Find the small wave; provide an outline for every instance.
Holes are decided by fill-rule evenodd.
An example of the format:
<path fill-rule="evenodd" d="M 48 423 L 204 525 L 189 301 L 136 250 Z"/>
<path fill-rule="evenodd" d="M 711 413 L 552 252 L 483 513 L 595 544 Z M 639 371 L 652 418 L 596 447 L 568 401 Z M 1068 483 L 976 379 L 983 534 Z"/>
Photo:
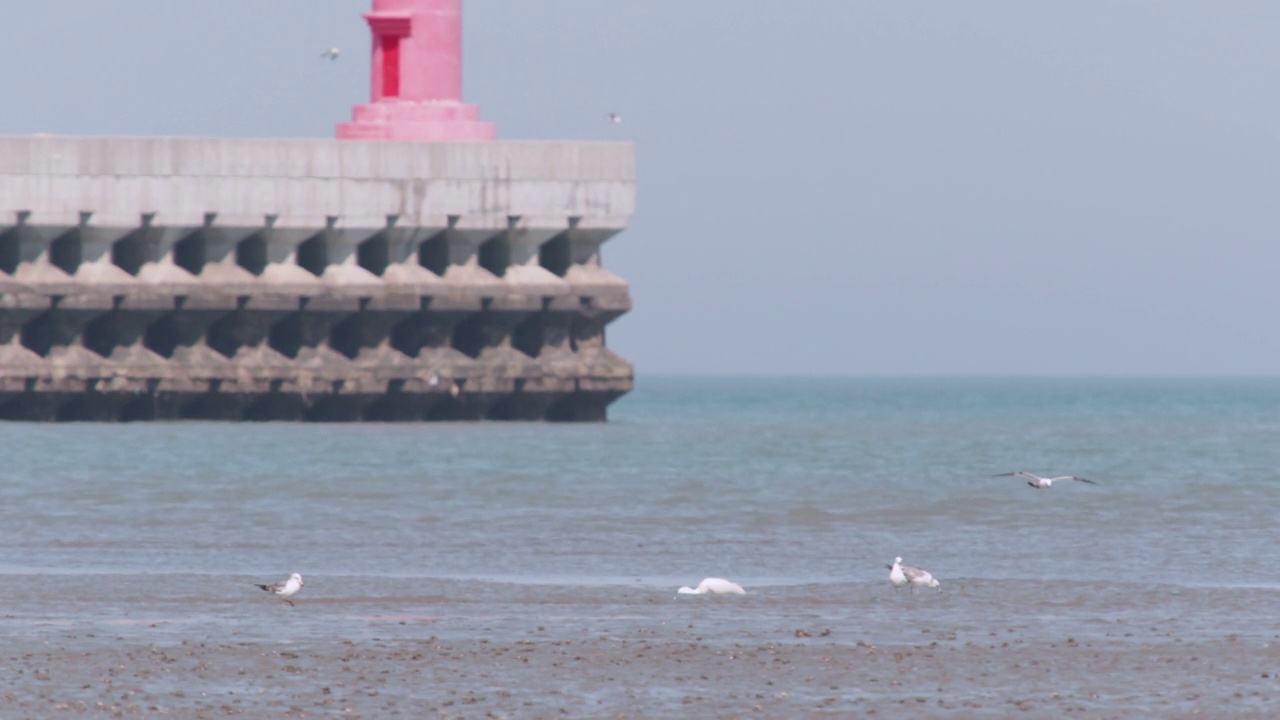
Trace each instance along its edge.
<path fill-rule="evenodd" d="M 790 510 L 787 514 L 787 523 L 798 525 L 812 525 L 823 524 L 843 520 L 843 515 L 819 508 L 806 506 Z"/>

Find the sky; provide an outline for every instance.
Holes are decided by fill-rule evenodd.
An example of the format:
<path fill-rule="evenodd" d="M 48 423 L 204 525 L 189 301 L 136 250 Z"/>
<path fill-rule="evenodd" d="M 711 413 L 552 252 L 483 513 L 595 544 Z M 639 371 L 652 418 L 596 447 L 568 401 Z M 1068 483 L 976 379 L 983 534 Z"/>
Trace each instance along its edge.
<path fill-rule="evenodd" d="M 634 308 L 608 329 L 608 344 L 647 373 L 820 375 L 1273 375 L 1280 371 L 1280 142 L 1280 3 L 1265 1 L 914 2 L 909 0 L 464 0 L 464 94 L 506 138 L 634 141 L 638 158 L 638 209 L 630 227 L 603 246 L 604 265 L 630 282 Z M 368 94 L 368 0 L 41 0 L 0 8 L 0 133 L 327 137 Z M 345 50 L 335 64 L 318 58 L 331 45 Z M 624 116 L 620 126 L 604 120 L 611 110 Z"/>

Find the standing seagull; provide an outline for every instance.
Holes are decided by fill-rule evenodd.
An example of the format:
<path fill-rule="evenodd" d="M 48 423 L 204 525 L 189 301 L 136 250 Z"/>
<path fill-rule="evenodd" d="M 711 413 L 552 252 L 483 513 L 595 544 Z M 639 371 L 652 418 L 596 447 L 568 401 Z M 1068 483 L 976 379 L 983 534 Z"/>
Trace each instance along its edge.
<path fill-rule="evenodd" d="M 1036 489 L 1051 489 L 1053 482 L 1063 480 L 1073 480 L 1096 485 L 1097 483 L 1091 480 L 1073 475 L 1049 477 L 1041 477 L 1025 471 L 1018 471 L 995 475 L 994 477 L 1016 476 L 1020 476 L 1028 479 L 1028 485 Z"/>
<path fill-rule="evenodd" d="M 912 592 L 915 592 L 915 588 L 921 586 L 934 588 L 941 592 L 940 583 L 927 571 L 910 566 L 902 566 L 902 557 L 896 557 L 892 565 L 884 565 L 890 570 L 889 581 L 896 587 L 901 587 L 909 583 L 912 587 Z"/>
<path fill-rule="evenodd" d="M 341 53 L 340 49 L 336 47 L 332 47 L 321 53 L 321 58 L 332 61 L 336 61 L 339 57 Z"/>
<path fill-rule="evenodd" d="M 706 578 L 695 588 L 691 588 L 687 586 L 681 587 L 677 590 L 677 594 L 735 594 L 742 595 L 746 593 L 741 586 L 728 580 L 720 578 Z"/>
<path fill-rule="evenodd" d="M 299 592 L 304 584 L 301 574 L 293 573 L 287 580 L 269 585 L 255 583 L 256 586 L 265 591 L 281 596 L 282 600 L 291 606 L 295 605 L 289 598 Z"/>
<path fill-rule="evenodd" d="M 622 123 L 622 117 L 618 113 L 614 112 L 609 112 L 606 116 L 609 122 L 614 124 L 618 124 Z"/>

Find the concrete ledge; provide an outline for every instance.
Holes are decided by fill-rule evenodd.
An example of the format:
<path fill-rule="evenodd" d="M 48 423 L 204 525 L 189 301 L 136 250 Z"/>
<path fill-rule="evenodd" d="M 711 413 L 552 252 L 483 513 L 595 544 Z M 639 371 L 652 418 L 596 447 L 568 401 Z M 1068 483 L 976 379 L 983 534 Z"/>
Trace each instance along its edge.
<path fill-rule="evenodd" d="M 86 386 L 65 392 L 36 388 L 11 392 L 0 382 L 0 419 L 34 422 L 71 421 L 114 422 L 172 420 L 362 422 L 477 421 L 481 420 L 514 421 L 594 422 L 607 420 L 607 406 L 631 388 L 553 393 L 534 391 L 427 395 L 396 392 L 376 394 L 342 393 L 300 393 L 282 384 L 265 393 L 248 393 L 221 390 L 208 392 L 167 389 L 123 391 Z"/>
<path fill-rule="evenodd" d="M 261 180 L 280 179 L 420 179 L 589 182 L 608 181 L 635 184 L 634 145 L 614 142 L 500 141 L 477 143 L 370 141 L 318 139 L 277 139 L 146 137 L 0 136 L 0 175 L 92 177 L 96 176 L 227 177 Z M 631 208 L 619 208 L 621 216 L 631 214 Z"/>

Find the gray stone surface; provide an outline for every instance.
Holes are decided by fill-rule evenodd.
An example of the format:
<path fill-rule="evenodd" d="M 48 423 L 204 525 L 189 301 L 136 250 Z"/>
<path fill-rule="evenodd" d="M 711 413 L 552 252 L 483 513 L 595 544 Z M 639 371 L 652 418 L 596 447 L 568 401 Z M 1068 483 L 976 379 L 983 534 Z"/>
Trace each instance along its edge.
<path fill-rule="evenodd" d="M 605 325 L 630 308 L 628 285 L 600 264 L 600 245 L 626 226 L 635 202 L 634 150 L 630 144 L 545 142 L 410 143 L 303 140 L 52 137 L 0 137 L 0 417 L 44 420 L 185 418 L 357 420 L 510 418 L 604 420 L 607 404 L 632 388 L 633 367 L 604 346 Z"/>

